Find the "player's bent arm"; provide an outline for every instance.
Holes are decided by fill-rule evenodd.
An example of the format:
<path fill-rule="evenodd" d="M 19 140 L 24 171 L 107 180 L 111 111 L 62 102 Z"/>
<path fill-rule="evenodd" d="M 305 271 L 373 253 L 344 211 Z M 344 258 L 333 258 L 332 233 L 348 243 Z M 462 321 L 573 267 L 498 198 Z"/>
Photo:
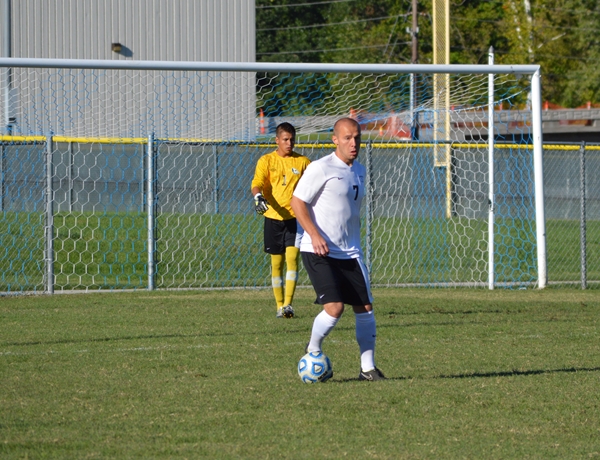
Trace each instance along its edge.
<path fill-rule="evenodd" d="M 253 197 L 258 193 L 262 193 L 262 190 L 267 180 L 268 176 L 268 164 L 263 155 L 258 161 L 256 165 L 255 172 L 251 182 L 251 190 Z"/>
<path fill-rule="evenodd" d="M 322 256 L 326 256 L 329 252 L 329 249 L 325 240 L 320 234 L 309 213 L 306 203 L 294 195 L 291 200 L 291 206 L 298 222 L 305 232 L 310 235 L 315 254 Z"/>

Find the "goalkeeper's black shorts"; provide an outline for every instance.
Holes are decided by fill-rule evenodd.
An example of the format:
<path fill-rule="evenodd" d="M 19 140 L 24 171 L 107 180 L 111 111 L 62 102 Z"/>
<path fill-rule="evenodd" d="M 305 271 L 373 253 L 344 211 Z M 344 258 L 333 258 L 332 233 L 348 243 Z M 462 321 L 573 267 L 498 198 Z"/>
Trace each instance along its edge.
<path fill-rule="evenodd" d="M 264 221 L 264 251 L 269 254 L 284 254 L 286 251 L 286 247 L 297 246 L 297 233 L 298 227 L 296 219 L 280 220 L 265 218 Z"/>
<path fill-rule="evenodd" d="M 301 252 L 303 264 L 308 274 L 317 296 L 316 303 L 323 304 L 334 302 L 341 302 L 348 305 L 361 306 L 372 304 L 372 297 L 366 267 L 359 259 L 336 259 L 327 256 L 323 257 L 307 252 Z"/>

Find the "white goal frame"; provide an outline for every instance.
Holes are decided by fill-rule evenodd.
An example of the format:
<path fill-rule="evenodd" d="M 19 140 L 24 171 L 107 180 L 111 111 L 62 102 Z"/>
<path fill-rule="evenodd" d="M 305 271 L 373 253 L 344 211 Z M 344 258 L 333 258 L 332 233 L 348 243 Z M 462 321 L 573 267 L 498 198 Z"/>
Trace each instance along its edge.
<path fill-rule="evenodd" d="M 0 58 L 0 69 L 9 69 L 6 79 L 2 83 L 6 104 L 4 108 L 6 119 L 10 118 L 10 109 L 9 102 L 11 93 L 10 68 L 51 68 L 135 70 L 154 71 L 168 70 L 173 71 L 241 72 L 334 73 L 338 72 L 353 73 L 363 73 L 370 72 L 384 74 L 488 74 L 490 78 L 489 112 L 490 116 L 488 124 L 490 161 L 493 155 L 494 123 L 494 92 L 493 81 L 495 75 L 507 74 L 527 76 L 530 82 L 531 126 L 532 134 L 535 190 L 535 209 L 537 260 L 537 287 L 541 289 L 547 287 L 547 256 L 544 202 L 542 114 L 541 93 L 541 73 L 539 65 L 437 65 L 415 64 L 406 65 L 398 64 L 322 64 L 211 62 L 136 61 L 114 60 L 45 59 L 21 58 Z M 493 235 L 494 203 L 493 180 L 490 180 L 489 203 L 490 234 L 489 249 L 490 253 L 488 287 L 494 289 Z M 149 228 L 149 251 L 154 250 Z M 52 278 L 52 270 L 48 268 L 48 278 Z M 154 283 L 149 279 L 148 286 L 151 290 Z M 154 268 L 149 261 L 149 272 Z M 154 256 L 150 253 L 149 260 Z"/>

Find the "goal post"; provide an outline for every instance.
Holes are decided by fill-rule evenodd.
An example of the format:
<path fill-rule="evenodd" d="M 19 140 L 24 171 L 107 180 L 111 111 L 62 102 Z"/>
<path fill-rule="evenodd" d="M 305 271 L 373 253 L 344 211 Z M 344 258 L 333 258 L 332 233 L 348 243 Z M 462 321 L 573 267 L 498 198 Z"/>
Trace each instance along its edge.
<path fill-rule="evenodd" d="M 541 76 L 541 72 L 539 68 L 531 75 L 531 101 L 533 130 L 532 135 L 532 139 L 534 154 L 535 201 L 536 213 L 536 228 L 538 271 L 538 283 L 541 289 L 547 286 L 547 258 L 546 237 L 543 172 L 543 146 L 542 119 Z"/>
<path fill-rule="evenodd" d="M 0 233 L 4 250 L 0 257 L 0 292 L 117 289 L 182 289 L 228 287 L 268 287 L 270 278 L 268 261 L 262 250 L 262 218 L 252 211 L 249 188 L 257 157 L 274 149 L 274 127 L 285 120 L 297 128 L 296 150 L 314 160 L 332 151 L 331 133 L 334 122 L 343 116 L 355 117 L 363 129 L 361 160 L 369 169 L 363 229 L 372 285 L 377 286 L 545 287 L 547 283 L 539 67 L 534 65 L 314 64 L 85 60 L 0 58 L 0 82 L 10 72 L 11 91 L 0 91 L 5 117 L 0 119 Z M 446 99 L 442 106 L 435 100 L 439 75 L 444 77 Z M 413 139 L 414 119 L 418 119 L 419 140 Z M 438 161 L 439 150 L 448 151 L 444 162 Z M 419 83 L 414 101 L 411 80 Z M 300 284 L 308 285 L 308 277 L 301 273 Z M 443 130 L 436 129 L 437 120 L 445 120 Z"/>

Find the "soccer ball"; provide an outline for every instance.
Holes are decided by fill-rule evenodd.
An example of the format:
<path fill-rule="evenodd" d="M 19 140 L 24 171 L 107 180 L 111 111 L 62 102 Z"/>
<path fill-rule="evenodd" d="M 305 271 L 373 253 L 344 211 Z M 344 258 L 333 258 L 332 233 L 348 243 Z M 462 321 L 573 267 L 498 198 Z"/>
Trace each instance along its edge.
<path fill-rule="evenodd" d="M 298 373 L 301 379 L 305 383 L 311 383 L 324 382 L 330 379 L 333 375 L 333 370 L 330 359 L 323 352 L 309 352 L 301 358 L 298 364 Z"/>

